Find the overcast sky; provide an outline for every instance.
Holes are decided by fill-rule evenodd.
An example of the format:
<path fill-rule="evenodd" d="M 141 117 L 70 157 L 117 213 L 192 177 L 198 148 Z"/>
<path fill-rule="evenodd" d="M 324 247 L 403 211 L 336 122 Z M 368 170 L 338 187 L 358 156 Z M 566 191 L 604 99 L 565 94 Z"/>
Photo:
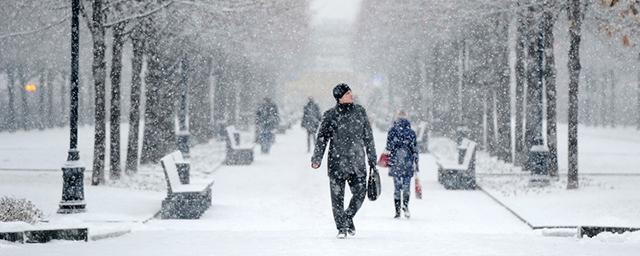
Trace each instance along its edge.
<path fill-rule="evenodd" d="M 343 20 L 347 22 L 353 22 L 357 14 L 359 4 L 361 0 L 314 0 L 311 5 L 311 9 L 314 14 L 313 22 L 316 23 L 321 22 L 324 20 L 333 20 L 337 19 L 339 20 Z"/>

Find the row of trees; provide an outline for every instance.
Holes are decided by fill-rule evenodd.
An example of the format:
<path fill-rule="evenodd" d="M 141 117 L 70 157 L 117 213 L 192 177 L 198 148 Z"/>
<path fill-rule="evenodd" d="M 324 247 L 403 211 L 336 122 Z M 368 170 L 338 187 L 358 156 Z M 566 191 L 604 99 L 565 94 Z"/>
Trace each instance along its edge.
<path fill-rule="evenodd" d="M 0 101 L 0 131 L 14 131 L 18 129 L 41 129 L 67 125 L 68 107 L 69 47 L 68 42 L 69 26 L 61 26 L 62 23 L 68 24 L 67 12 L 54 8 L 50 5 L 52 1 L 12 1 L 3 4 L 3 8 L 0 12 L 0 37 L 0 74 L 3 78 Z M 42 17 L 38 14 L 46 11 L 53 13 Z M 26 84 L 33 85 L 27 91 Z M 44 8 L 48 5 L 53 8 Z"/>
<path fill-rule="evenodd" d="M 550 0 L 540 1 L 523 0 L 517 1 L 406 1 L 402 3 L 391 1 L 363 2 L 358 24 L 357 47 L 361 52 L 356 54 L 360 69 L 369 74 L 386 74 L 390 98 L 386 110 L 393 106 L 399 106 L 417 113 L 417 118 L 428 122 L 432 132 L 451 135 L 461 126 L 467 127 L 470 139 L 483 142 L 484 149 L 502 160 L 524 166 L 532 146 L 544 143 L 549 149 L 551 155 L 549 169 L 551 176 L 558 176 L 557 134 L 558 88 L 568 88 L 568 101 L 567 120 L 569 124 L 569 188 L 577 188 L 577 131 L 579 98 L 581 29 L 584 20 L 587 30 L 603 40 L 611 40 L 614 36 L 603 32 L 603 27 L 621 24 L 638 27 L 628 20 L 637 21 L 637 12 L 629 11 L 624 22 L 616 14 L 637 5 L 637 1 L 615 1 L 608 3 L 595 3 L 577 0 L 561 1 Z M 566 84 L 558 84 L 556 53 L 559 44 L 555 39 L 557 33 L 567 35 L 567 49 L 561 49 L 567 56 Z M 617 44 L 617 53 L 627 53 L 629 44 Z M 628 43 L 630 33 L 621 30 L 617 31 Z M 559 25 L 565 26 L 564 30 L 557 29 Z M 625 58 L 629 58 L 628 54 L 620 54 Z M 608 119 L 602 122 L 616 123 Z M 640 110 L 640 101 L 635 109 Z M 640 125 L 640 118 L 635 121 Z"/>
<path fill-rule="evenodd" d="M 162 155 L 176 149 L 176 132 L 180 129 L 189 129 L 194 143 L 206 142 L 214 136 L 211 127 L 216 124 L 234 124 L 249 123 L 255 106 L 263 96 L 274 96 L 276 84 L 287 74 L 296 70 L 304 56 L 309 20 L 308 1 L 284 0 L 230 0 L 216 1 L 210 0 L 188 1 L 160 0 L 152 1 L 130 0 L 82 0 L 81 12 L 84 22 L 81 34 L 81 56 L 85 74 L 92 83 L 80 86 L 91 89 L 82 96 L 93 96 L 91 109 L 82 109 L 81 113 L 91 110 L 95 128 L 92 184 L 96 185 L 105 182 L 105 169 L 110 170 L 110 179 L 117 179 L 122 175 L 122 165 L 128 173 L 136 173 L 138 163 L 156 163 Z M 50 63 L 39 62 L 42 69 L 53 70 L 59 67 L 58 74 L 68 74 L 68 21 L 70 10 L 68 3 L 62 0 L 18 2 L 2 10 L 8 13 L 19 12 L 56 21 L 51 23 L 25 18 L 19 22 L 7 17 L 9 26 L 0 35 L 0 53 L 15 53 L 15 59 L 25 63 L 33 63 L 33 57 L 46 58 Z M 120 119 L 122 114 L 123 96 L 128 96 L 129 129 L 127 141 L 126 164 L 121 161 Z M 68 100 L 66 78 L 61 76 L 56 83 L 47 83 L 45 88 L 60 88 L 60 93 L 41 93 L 47 97 L 59 97 L 60 107 L 50 107 L 49 112 L 61 108 L 61 114 L 68 110 L 63 107 Z M 50 43 L 36 43 L 39 52 L 28 51 L 25 45 L 30 41 L 25 33 L 41 39 L 52 38 Z M 9 90 L 18 91 L 25 82 L 8 83 Z M 188 109 L 185 117 L 178 108 L 183 98 Z M 19 62 L 3 58 L 3 64 Z M 106 150 L 109 150 L 109 162 L 105 163 Z M 11 99 L 8 105 L 13 109 L 15 100 Z M 4 124 L 15 124 L 9 119 L 5 118 Z M 30 129 L 34 126 L 12 127 Z M 123 75 L 130 75 L 129 79 L 123 79 Z M 26 104 L 22 111 L 29 110 Z M 142 147 L 138 148 L 140 138 Z"/>

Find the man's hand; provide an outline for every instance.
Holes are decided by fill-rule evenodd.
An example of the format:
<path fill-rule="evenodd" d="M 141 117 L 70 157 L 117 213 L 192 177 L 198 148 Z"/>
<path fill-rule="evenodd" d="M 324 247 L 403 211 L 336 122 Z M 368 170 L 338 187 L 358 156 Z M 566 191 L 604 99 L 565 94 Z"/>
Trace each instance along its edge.
<path fill-rule="evenodd" d="M 320 163 L 312 163 L 311 166 L 313 169 L 318 169 L 320 167 Z"/>

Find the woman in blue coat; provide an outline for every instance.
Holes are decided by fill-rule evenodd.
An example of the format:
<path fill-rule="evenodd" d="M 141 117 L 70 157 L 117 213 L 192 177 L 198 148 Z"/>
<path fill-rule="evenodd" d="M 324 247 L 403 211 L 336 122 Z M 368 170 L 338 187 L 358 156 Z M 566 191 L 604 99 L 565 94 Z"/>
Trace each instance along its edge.
<path fill-rule="evenodd" d="M 411 128 L 410 122 L 406 118 L 406 114 L 401 111 L 393 125 L 388 131 L 386 149 L 389 153 L 389 176 L 392 176 L 394 181 L 394 201 L 396 214 L 394 218 L 400 218 L 401 201 L 405 218 L 409 218 L 410 214 L 408 206 L 410 195 L 410 189 L 411 179 L 418 170 L 417 166 L 419 153 L 417 147 L 416 134 Z"/>

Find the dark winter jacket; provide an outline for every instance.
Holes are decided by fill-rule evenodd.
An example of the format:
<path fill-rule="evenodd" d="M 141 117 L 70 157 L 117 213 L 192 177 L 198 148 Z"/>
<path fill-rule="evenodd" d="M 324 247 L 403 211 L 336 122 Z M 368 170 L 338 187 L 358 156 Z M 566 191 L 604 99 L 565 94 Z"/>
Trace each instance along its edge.
<path fill-rule="evenodd" d="M 304 128 L 308 131 L 315 132 L 320 124 L 321 118 L 319 107 L 315 102 L 311 101 L 309 101 L 305 106 L 304 105 L 303 114 L 301 126 Z"/>
<path fill-rule="evenodd" d="M 410 122 L 406 119 L 401 118 L 394 122 L 387 135 L 387 141 L 386 150 L 388 150 L 390 154 L 389 162 L 390 164 L 390 176 L 403 177 L 412 177 L 413 175 L 414 166 L 418 161 L 419 152 L 418 152 L 416 136 L 415 132 L 411 129 Z"/>
<path fill-rule="evenodd" d="M 328 165 L 328 175 L 332 178 L 340 178 L 350 174 L 355 174 L 360 177 L 366 177 L 367 171 L 364 161 L 368 160 L 369 167 L 375 166 L 376 162 L 376 155 L 374 141 L 371 127 L 365 110 L 362 106 L 354 104 L 337 104 L 336 106 L 328 110 L 324 113 L 320 127 L 317 136 L 317 142 L 312 159 L 312 163 L 320 164 L 324 154 L 327 143 L 329 142 Z M 365 159 L 365 148 L 366 150 L 367 159 Z"/>
<path fill-rule="evenodd" d="M 258 132 L 265 131 L 271 131 L 277 128 L 280 120 L 277 106 L 273 102 L 269 100 L 261 104 L 258 109 L 256 113 L 256 124 Z"/>

